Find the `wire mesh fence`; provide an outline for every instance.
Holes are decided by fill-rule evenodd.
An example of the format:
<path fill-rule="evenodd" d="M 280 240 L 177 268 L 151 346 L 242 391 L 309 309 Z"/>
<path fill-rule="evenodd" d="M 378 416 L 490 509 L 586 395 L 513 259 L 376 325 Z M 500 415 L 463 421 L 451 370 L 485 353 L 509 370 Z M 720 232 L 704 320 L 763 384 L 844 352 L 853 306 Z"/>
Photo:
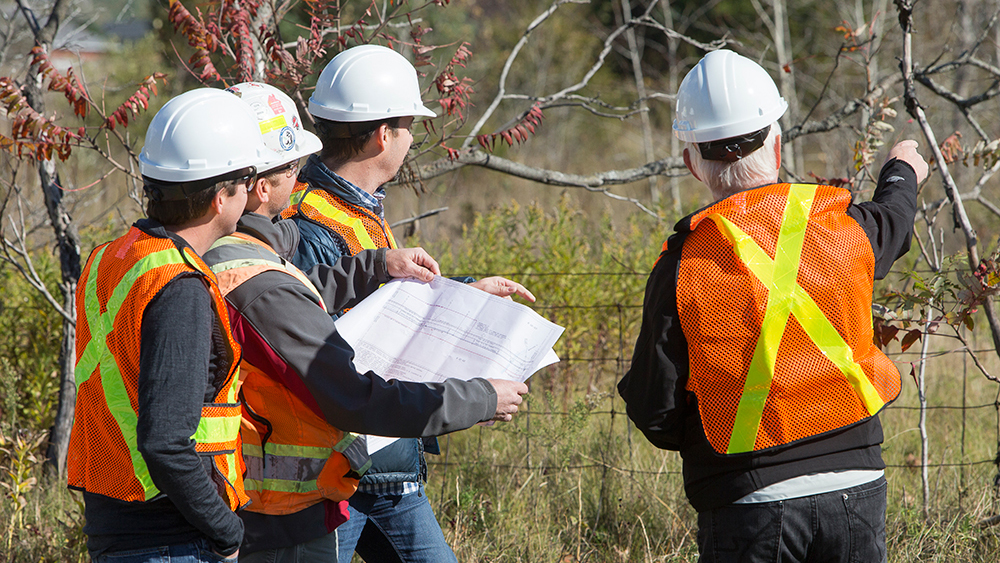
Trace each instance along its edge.
<path fill-rule="evenodd" d="M 504 461 L 484 454 L 483 447 L 450 448 L 448 439 L 443 457 L 430 457 L 432 494 L 438 494 L 438 506 L 445 502 L 456 473 L 485 468 L 497 474 L 543 475 L 591 473 L 600 482 L 608 474 L 634 483 L 660 477 L 670 480 L 670 486 L 681 488 L 681 460 L 678 454 L 657 452 L 653 468 L 649 457 L 652 447 L 628 420 L 615 386 L 629 367 L 641 314 L 646 272 L 533 272 L 499 274 L 546 290 L 534 291 L 540 300 L 532 307 L 542 315 L 567 327 L 567 333 L 555 348 L 562 361 L 529 379 L 532 399 L 521 409 L 508 441 L 513 443 Z M 904 385 L 900 397 L 880 414 L 885 434 L 883 453 L 890 485 L 890 505 L 962 510 L 964 499 L 979 493 L 993 499 L 989 510 L 996 514 L 1000 467 L 1000 384 L 982 375 L 969 359 L 969 351 L 977 354 L 985 366 L 998 373 L 998 360 L 987 330 L 967 334 L 968 348 L 957 338 L 942 334 L 924 334 L 929 346 L 901 351 L 897 342 L 884 349 L 900 370 Z M 585 454 L 551 457 L 545 449 L 550 443 L 540 433 L 563 425 L 565 420 L 582 418 L 589 432 L 586 442 L 558 445 L 563 449 L 587 450 Z M 594 287 L 612 288 L 602 293 L 603 302 L 596 302 L 581 292 Z M 921 394 L 916 376 L 922 363 L 926 368 L 926 390 Z M 547 298 L 546 289 L 558 289 L 559 298 Z"/>

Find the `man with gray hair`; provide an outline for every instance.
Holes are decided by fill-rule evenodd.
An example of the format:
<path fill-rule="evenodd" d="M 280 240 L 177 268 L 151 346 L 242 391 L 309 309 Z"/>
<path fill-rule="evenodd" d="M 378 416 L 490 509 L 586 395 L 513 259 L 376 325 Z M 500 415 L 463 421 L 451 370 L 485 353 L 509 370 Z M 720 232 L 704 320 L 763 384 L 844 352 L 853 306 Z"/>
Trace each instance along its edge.
<path fill-rule="evenodd" d="M 674 134 L 687 143 L 683 159 L 694 176 L 708 186 L 716 202 L 682 219 L 666 242 L 648 281 L 641 328 L 630 369 L 618 386 L 631 420 L 656 447 L 681 452 L 686 495 L 698 513 L 700 562 L 813 561 L 885 561 L 886 483 L 880 445 L 884 437 L 877 414 L 900 393 L 900 376 L 892 362 L 873 345 L 871 307 L 873 286 L 909 248 L 918 184 L 927 176 L 927 166 L 910 140 L 894 145 L 882 169 L 872 201 L 854 205 L 849 190 L 824 185 L 779 183 L 781 132 L 777 121 L 788 108 L 767 72 L 754 62 L 725 49 L 707 54 L 685 78 L 678 92 Z"/>

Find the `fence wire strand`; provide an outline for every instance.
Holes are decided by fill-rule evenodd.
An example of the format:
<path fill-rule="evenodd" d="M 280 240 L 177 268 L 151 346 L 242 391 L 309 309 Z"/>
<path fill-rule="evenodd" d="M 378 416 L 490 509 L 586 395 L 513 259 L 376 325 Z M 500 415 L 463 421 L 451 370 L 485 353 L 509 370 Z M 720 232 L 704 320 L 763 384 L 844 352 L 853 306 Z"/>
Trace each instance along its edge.
<path fill-rule="evenodd" d="M 446 457 L 441 461 L 428 459 L 428 465 L 442 474 L 442 500 L 448 477 L 471 467 L 487 467 L 497 470 L 538 472 L 545 474 L 564 472 L 600 471 L 602 500 L 606 492 L 604 482 L 610 472 L 634 477 L 681 476 L 679 455 L 672 462 L 678 469 L 647 470 L 634 467 L 637 443 L 633 441 L 632 424 L 626 417 L 623 428 L 616 433 L 616 423 L 622 411 L 618 409 L 617 382 L 624 376 L 630 362 L 635 335 L 630 334 L 626 314 L 634 315 L 642 308 L 643 290 L 627 291 L 617 303 L 545 303 L 543 299 L 530 307 L 543 316 L 568 315 L 593 311 L 604 316 L 606 321 L 615 323 L 617 327 L 607 327 L 606 331 L 617 336 L 617 345 L 604 349 L 610 354 L 584 355 L 562 354 L 560 365 L 549 370 L 559 370 L 571 366 L 595 373 L 603 369 L 613 373 L 611 389 L 605 392 L 610 399 L 610 409 L 589 408 L 585 413 L 577 410 L 540 409 L 529 400 L 522 408 L 525 456 L 523 463 L 496 463 L 482 460 L 481 441 L 477 458 L 466 461 L 453 461 Z M 962 385 L 961 404 L 937 404 L 923 407 L 924 411 L 961 412 L 959 460 L 943 460 L 937 463 L 928 463 L 926 467 L 935 469 L 958 468 L 961 472 L 959 478 L 963 492 L 966 487 L 965 469 L 996 464 L 999 470 L 995 481 L 1000 485 L 1000 384 L 993 402 L 968 403 L 967 389 L 969 377 L 967 363 L 970 354 L 995 355 L 995 349 L 976 347 L 974 338 L 961 346 L 937 349 L 922 356 L 915 346 L 906 351 L 894 351 L 890 355 L 900 367 L 904 386 L 908 381 L 906 365 L 962 355 Z M 588 463 L 545 464 L 545 453 L 539 448 L 536 461 L 533 427 L 544 428 L 545 418 L 578 417 L 604 417 L 608 420 L 605 444 L 599 453 L 600 458 Z M 989 408 L 994 411 L 997 454 L 987 459 L 966 460 L 966 435 L 971 413 L 981 413 Z M 499 275 L 514 279 L 568 277 L 647 278 L 648 272 L 589 272 L 530 272 L 476 273 L 466 274 L 476 277 Z M 618 459 L 627 461 L 627 467 L 607 461 L 616 437 L 624 442 L 624 453 Z M 920 462 L 911 463 L 908 455 L 904 463 L 887 463 L 885 467 L 895 470 L 920 470 Z M 932 334 L 939 342 L 966 341 L 965 327 L 958 334 Z M 922 407 L 897 402 L 886 407 L 884 411 L 919 412 Z M 904 321 L 900 336 L 908 329 L 922 327 L 922 321 Z M 906 279 L 907 274 L 897 273 L 899 278 Z M 957 303 L 944 303 L 943 308 Z"/>

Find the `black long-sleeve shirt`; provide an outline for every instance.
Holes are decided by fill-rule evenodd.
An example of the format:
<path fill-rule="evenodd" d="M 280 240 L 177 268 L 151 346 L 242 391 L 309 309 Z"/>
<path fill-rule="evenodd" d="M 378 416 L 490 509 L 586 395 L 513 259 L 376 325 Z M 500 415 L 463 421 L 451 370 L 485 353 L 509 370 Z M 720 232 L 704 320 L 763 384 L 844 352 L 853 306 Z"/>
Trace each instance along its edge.
<path fill-rule="evenodd" d="M 630 369 L 617 387 L 627 405 L 627 415 L 656 447 L 681 451 L 686 493 L 694 508 L 700 511 L 723 506 L 765 486 L 793 477 L 820 472 L 853 469 L 884 469 L 880 446 L 884 436 L 878 417 L 872 417 L 858 424 L 762 452 L 734 455 L 718 455 L 706 440 L 694 394 L 686 390 L 688 374 L 688 345 L 680 323 L 677 307 L 677 285 L 682 245 L 691 228 L 689 216 L 680 221 L 652 272 L 646 287 L 642 322 Z M 905 162 L 894 159 L 883 167 L 872 201 L 849 206 L 846 213 L 862 227 L 872 247 L 875 260 L 874 277 L 879 280 L 888 273 L 894 261 L 908 251 L 916 207 L 917 182 L 914 170 Z"/>
<path fill-rule="evenodd" d="M 93 554 L 191 542 L 200 538 L 208 538 L 217 552 L 225 556 L 239 549 L 243 534 L 243 523 L 219 494 L 209 475 L 214 470 L 212 458 L 197 455 L 192 437 L 200 422 L 202 403 L 213 401 L 215 394 L 213 383 L 217 375 L 228 371 L 230 361 L 225 346 L 225 336 L 213 310 L 212 300 L 204 281 L 194 273 L 172 280 L 148 303 L 143 316 L 140 345 L 140 372 L 138 381 L 137 446 L 148 468 L 151 478 L 161 494 L 147 502 L 127 502 L 84 491 L 86 525 L 84 530 L 88 537 L 88 548 Z M 185 247 L 183 240 L 148 220 L 137 224 L 155 236 L 169 236 Z"/>

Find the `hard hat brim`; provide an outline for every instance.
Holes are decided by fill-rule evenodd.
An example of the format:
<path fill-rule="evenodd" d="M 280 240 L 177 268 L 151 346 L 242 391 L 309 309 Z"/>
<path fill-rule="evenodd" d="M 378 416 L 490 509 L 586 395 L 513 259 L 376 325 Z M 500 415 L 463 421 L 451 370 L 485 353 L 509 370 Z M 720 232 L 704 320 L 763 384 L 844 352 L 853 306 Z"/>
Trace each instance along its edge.
<path fill-rule="evenodd" d="M 383 112 L 359 111 L 338 109 L 325 106 L 317 102 L 311 96 L 308 106 L 309 113 L 315 117 L 337 122 L 360 122 L 375 121 L 400 117 L 438 117 L 435 112 L 421 104 L 416 104 L 409 108 L 392 108 Z"/>
<path fill-rule="evenodd" d="M 323 147 L 322 143 L 318 136 L 311 132 L 305 129 L 298 131 L 295 146 L 290 150 L 276 155 L 274 159 L 263 162 L 258 168 L 266 171 L 310 155 L 319 152 Z"/>
<path fill-rule="evenodd" d="M 715 141 L 752 133 L 770 125 L 782 117 L 787 110 L 788 106 L 787 102 L 782 98 L 779 105 L 771 110 L 761 115 L 752 117 L 736 123 L 728 123 L 714 127 L 694 130 L 686 129 L 680 121 L 675 119 L 673 123 L 673 129 L 675 136 L 682 141 L 695 143 Z"/>

